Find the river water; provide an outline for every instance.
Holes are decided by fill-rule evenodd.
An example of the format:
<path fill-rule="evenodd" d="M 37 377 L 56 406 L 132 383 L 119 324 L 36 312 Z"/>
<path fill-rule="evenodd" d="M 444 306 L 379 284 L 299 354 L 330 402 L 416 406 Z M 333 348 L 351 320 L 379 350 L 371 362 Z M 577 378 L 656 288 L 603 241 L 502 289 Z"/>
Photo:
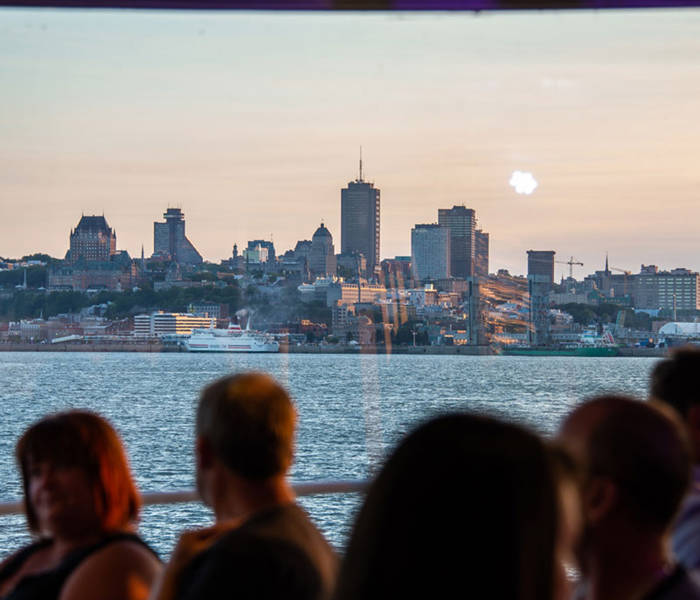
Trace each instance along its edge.
<path fill-rule="evenodd" d="M 138 485 L 143 492 L 194 488 L 193 441 L 194 412 L 200 387 L 222 375 L 247 370 L 263 370 L 275 376 L 291 391 L 299 414 L 296 459 L 291 476 L 294 481 L 325 479 L 368 478 L 403 433 L 430 416 L 456 410 L 488 414 L 526 425 L 548 435 L 555 430 L 563 415 L 584 398 L 607 391 L 644 396 L 655 359 L 635 358 L 518 357 L 267 354 L 263 355 L 91 353 L 0 353 L 0 388 L 2 395 L 0 430 L 0 502 L 20 499 L 21 488 L 13 457 L 14 445 L 21 431 L 44 414 L 69 408 L 90 408 L 109 418 L 124 439 Z M 143 508 L 140 533 L 162 556 L 168 556 L 180 530 L 212 523 L 212 514 L 198 503 Z M 335 546 L 342 548 L 361 498 L 355 494 L 303 498 L 301 502 Z M 9 553 L 29 540 L 22 516 L 0 517 L 0 557 Z"/>

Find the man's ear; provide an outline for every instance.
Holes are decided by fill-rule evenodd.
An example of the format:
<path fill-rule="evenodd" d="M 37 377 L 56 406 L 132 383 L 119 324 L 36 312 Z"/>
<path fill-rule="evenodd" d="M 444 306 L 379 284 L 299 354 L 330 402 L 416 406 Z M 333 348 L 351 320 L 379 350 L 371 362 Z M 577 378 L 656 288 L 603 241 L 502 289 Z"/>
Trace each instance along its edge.
<path fill-rule="evenodd" d="M 614 508 L 618 500 L 618 492 L 617 487 L 613 481 L 605 477 L 594 477 L 588 484 L 583 494 L 583 509 L 586 521 L 592 524 L 596 524 L 605 518 Z"/>
<path fill-rule="evenodd" d="M 207 439 L 200 436 L 196 438 L 195 445 L 195 449 L 196 465 L 198 469 L 206 469 L 211 467 L 214 461 L 214 454 L 210 443 Z"/>

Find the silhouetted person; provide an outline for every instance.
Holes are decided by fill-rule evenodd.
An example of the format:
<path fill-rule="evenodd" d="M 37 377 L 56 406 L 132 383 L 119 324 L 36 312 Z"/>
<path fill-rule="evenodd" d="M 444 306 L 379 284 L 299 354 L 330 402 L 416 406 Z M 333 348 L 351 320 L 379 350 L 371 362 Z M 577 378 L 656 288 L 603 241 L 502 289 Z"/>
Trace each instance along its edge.
<path fill-rule="evenodd" d="M 205 388 L 200 398 L 196 422 L 196 454 L 197 486 L 203 500 L 215 512 L 216 526 L 183 534 L 166 569 L 166 574 L 155 597 L 160 599 L 207 600 L 220 598 L 313 600 L 327 597 L 333 585 L 336 572 L 336 557 L 330 546 L 295 501 L 293 491 L 287 481 L 286 474 L 292 462 L 296 414 L 288 393 L 268 375 L 249 373 L 224 378 Z"/>
<path fill-rule="evenodd" d="M 145 600 L 162 567 L 158 557 L 134 534 L 140 501 L 120 439 L 109 423 L 97 414 L 74 410 L 45 417 L 27 429 L 18 442 L 16 454 L 22 477 L 25 510 L 29 528 L 36 538 L 34 542 L 8 558 L 0 566 L 0 597 L 4 600 Z"/>
<path fill-rule="evenodd" d="M 563 576 L 557 560 L 559 503 L 556 476 L 548 450 L 538 437 L 516 426 L 473 415 L 457 414 L 438 418 L 422 425 L 401 442 L 372 484 L 356 522 L 341 569 L 335 600 L 471 597 L 516 600 L 552 600 Z"/>
<path fill-rule="evenodd" d="M 700 568 L 700 390 L 697 385 L 700 378 L 700 350 L 691 348 L 682 348 L 674 353 L 671 358 L 658 362 L 652 373 L 650 383 L 650 396 L 673 407 L 682 418 L 693 452 L 694 461 L 692 490 L 683 504 L 672 535 L 672 548 L 678 560 L 688 568 Z"/>
<path fill-rule="evenodd" d="M 692 600 L 700 598 L 700 586 L 682 566 L 674 564 L 668 546 L 671 526 L 690 482 L 690 451 L 681 427 L 673 414 L 651 404 L 624 397 L 607 396 L 594 399 L 576 408 L 565 420 L 560 430 L 559 439 L 579 461 L 584 471 L 582 490 L 583 530 L 578 550 L 582 579 L 578 597 L 588 600 Z"/>

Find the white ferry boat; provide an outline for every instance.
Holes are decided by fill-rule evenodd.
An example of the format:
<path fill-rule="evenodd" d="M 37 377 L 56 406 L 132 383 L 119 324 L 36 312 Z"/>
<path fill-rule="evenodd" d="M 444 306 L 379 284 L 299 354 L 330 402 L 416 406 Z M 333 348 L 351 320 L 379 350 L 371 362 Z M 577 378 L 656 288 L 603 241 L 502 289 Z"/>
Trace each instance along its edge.
<path fill-rule="evenodd" d="M 191 352 L 279 352 L 279 343 L 266 334 L 248 330 L 244 330 L 237 324 L 232 323 L 227 329 L 217 329 L 213 328 L 193 329 L 191 335 L 184 342 L 186 349 Z"/>

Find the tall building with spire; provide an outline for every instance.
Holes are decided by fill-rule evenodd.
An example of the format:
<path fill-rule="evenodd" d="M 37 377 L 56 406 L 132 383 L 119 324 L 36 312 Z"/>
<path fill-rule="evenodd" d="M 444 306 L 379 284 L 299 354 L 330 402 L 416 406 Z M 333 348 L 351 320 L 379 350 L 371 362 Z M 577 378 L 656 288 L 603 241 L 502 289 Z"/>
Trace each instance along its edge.
<path fill-rule="evenodd" d="M 184 215 L 180 208 L 168 208 L 164 214 L 165 222 L 154 222 L 154 254 L 167 255 L 171 260 L 180 264 L 191 265 L 201 264 L 203 261 L 202 257 L 185 235 L 185 226 Z"/>
<path fill-rule="evenodd" d="M 360 253 L 366 258 L 368 271 L 373 271 L 379 265 L 380 259 L 380 190 L 374 187 L 374 184 L 364 180 L 362 170 L 362 157 L 360 153 L 359 174 L 357 179 L 348 183 L 348 187 L 341 190 L 341 252 L 345 254 Z"/>

